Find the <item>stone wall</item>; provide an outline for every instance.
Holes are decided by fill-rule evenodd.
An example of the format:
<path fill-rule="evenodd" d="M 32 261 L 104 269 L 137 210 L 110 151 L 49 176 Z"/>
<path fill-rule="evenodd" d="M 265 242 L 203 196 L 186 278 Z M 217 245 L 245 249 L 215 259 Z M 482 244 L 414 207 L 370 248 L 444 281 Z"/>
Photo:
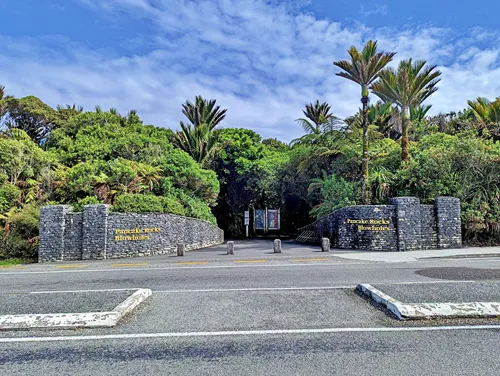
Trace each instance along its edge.
<path fill-rule="evenodd" d="M 438 197 L 435 201 L 435 210 L 437 221 L 437 242 L 439 248 L 454 248 L 461 247 L 462 243 L 460 211 L 460 199 L 449 197 Z"/>
<path fill-rule="evenodd" d="M 224 235 L 222 230 L 206 221 L 168 214 L 162 214 L 110 213 L 108 205 L 86 205 L 82 213 L 73 213 L 71 206 L 61 205 L 41 207 L 39 262 L 77 260 L 89 260 L 154 255 L 174 252 L 180 243 L 184 244 L 187 250 L 191 250 L 206 247 L 211 245 L 223 243 Z"/>
<path fill-rule="evenodd" d="M 109 215 L 107 226 L 107 258 L 118 258 L 134 256 L 145 256 L 175 252 L 178 244 L 185 244 L 187 250 L 199 249 L 209 245 L 223 243 L 223 231 L 207 222 L 185 217 L 167 214 L 128 214 L 114 213 Z M 119 232 L 124 229 L 147 229 L 149 231 L 133 235 L 143 240 L 130 241 L 122 240 L 123 235 Z M 126 241 L 127 246 L 123 247 Z"/>
<path fill-rule="evenodd" d="M 437 243 L 437 228 L 435 210 L 434 205 L 420 205 L 421 225 L 421 249 L 423 250 L 434 249 L 438 248 Z"/>
<path fill-rule="evenodd" d="M 323 237 L 329 237 L 333 247 L 344 249 L 353 249 L 379 251 L 406 251 L 445 248 L 458 248 L 462 245 L 460 213 L 460 202 L 457 198 L 443 197 L 436 198 L 434 205 L 421 205 L 419 199 L 412 197 L 398 197 L 390 200 L 390 205 L 349 206 L 335 211 L 300 230 L 316 232 L 315 241 Z"/>

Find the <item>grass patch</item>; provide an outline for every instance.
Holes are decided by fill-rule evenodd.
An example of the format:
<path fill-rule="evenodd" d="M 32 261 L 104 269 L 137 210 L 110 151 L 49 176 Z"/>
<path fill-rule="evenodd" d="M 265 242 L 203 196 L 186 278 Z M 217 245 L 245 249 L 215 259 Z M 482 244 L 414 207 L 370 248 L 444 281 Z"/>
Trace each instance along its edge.
<path fill-rule="evenodd" d="M 19 265 L 33 262 L 32 260 L 28 260 L 16 258 L 14 258 L 10 259 L 0 260 L 0 267 L 6 267 L 15 265 Z"/>

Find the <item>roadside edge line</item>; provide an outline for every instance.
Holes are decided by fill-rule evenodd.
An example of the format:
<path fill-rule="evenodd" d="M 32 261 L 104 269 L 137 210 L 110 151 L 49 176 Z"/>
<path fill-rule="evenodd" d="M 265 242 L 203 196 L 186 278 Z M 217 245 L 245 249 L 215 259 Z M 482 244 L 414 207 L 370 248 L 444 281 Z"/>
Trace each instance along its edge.
<path fill-rule="evenodd" d="M 309 329 L 261 330 L 237 331 L 203 332 L 186 332 L 154 333 L 141 333 L 121 334 L 99 335 L 66 336 L 50 337 L 20 337 L 0 338 L 0 343 L 43 342 L 79 341 L 100 340 L 116 340 L 139 339 L 170 338 L 203 337 L 245 336 L 259 335 L 260 336 L 266 335 L 315 334 L 355 333 L 371 332 L 369 333 L 384 332 L 421 332 L 444 331 L 473 330 L 496 330 L 500 331 L 500 325 L 475 325 L 470 326 L 462 326 L 410 327 L 380 327 L 362 328 L 358 327 L 354 328 L 331 328 Z"/>

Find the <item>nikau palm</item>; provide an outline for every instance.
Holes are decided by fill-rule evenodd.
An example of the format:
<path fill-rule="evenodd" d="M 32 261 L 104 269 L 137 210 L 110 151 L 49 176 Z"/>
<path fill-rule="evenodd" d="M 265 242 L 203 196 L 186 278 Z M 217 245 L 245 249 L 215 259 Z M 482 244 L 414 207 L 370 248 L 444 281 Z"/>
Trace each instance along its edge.
<path fill-rule="evenodd" d="M 324 124 L 328 123 L 329 119 L 335 116 L 330 112 L 331 106 L 326 102 L 320 104 L 318 99 L 314 104 L 312 103 L 306 105 L 306 110 L 303 111 L 305 118 L 296 119 L 296 122 L 300 124 L 303 128 L 306 133 L 311 134 L 320 134 L 322 130 L 321 127 Z"/>
<path fill-rule="evenodd" d="M 346 124 L 330 112 L 331 107 L 327 102 L 321 103 L 317 100 L 316 102 L 306 105 L 306 109 L 303 111 L 305 118 L 296 119 L 296 122 L 300 124 L 306 133 L 306 134 L 299 138 L 292 140 L 291 145 L 320 145 L 324 146 L 328 143 L 328 139 L 331 134 L 340 129 Z"/>
<path fill-rule="evenodd" d="M 194 104 L 188 101 L 182 105 L 183 109 L 182 112 L 194 127 L 198 127 L 205 123 L 211 131 L 226 117 L 227 109 L 221 110 L 220 106 L 216 106 L 216 100 L 205 100 L 200 96 L 196 96 Z"/>
<path fill-rule="evenodd" d="M 478 124 L 481 129 L 487 129 L 491 134 L 495 138 L 500 138 L 500 98 L 496 98 L 496 101 L 491 102 L 485 98 L 478 98 L 474 101 L 468 101 L 469 106 L 472 110 L 477 120 Z"/>
<path fill-rule="evenodd" d="M 185 115 L 191 124 L 186 124 L 180 121 L 181 131 L 176 134 L 175 139 L 176 146 L 188 153 L 199 163 L 204 167 L 208 166 L 215 156 L 221 149 L 220 134 L 219 130 L 214 129 L 225 117 L 227 110 L 221 110 L 220 106 L 216 106 L 216 100 L 204 100 L 201 96 L 197 96 L 194 104 L 188 101 L 182 105 L 183 109 L 182 113 Z"/>
<path fill-rule="evenodd" d="M 426 66 L 426 61 L 413 61 L 411 59 L 401 61 L 397 69 L 386 69 L 380 72 L 380 80 L 372 84 L 371 88 L 374 93 L 384 101 L 388 102 L 392 102 L 400 108 L 401 114 L 402 135 L 401 144 L 403 161 L 409 161 L 409 128 L 410 124 L 409 113 L 409 109 L 413 107 L 416 108 L 422 104 L 426 99 L 438 90 L 437 85 L 440 81 L 439 77 L 442 73 L 437 70 L 435 65 L 431 66 Z"/>
<path fill-rule="evenodd" d="M 377 52 L 377 42 L 369 40 L 360 53 L 354 46 L 349 49 L 350 61 L 346 60 L 336 61 L 333 64 L 343 70 L 336 75 L 358 83 L 361 87 L 361 96 L 363 119 L 362 123 L 363 131 L 363 144 L 362 167 L 363 182 L 362 195 L 362 200 L 363 204 L 370 204 L 370 194 L 368 168 L 369 161 L 368 150 L 369 143 L 368 138 L 368 112 L 369 88 L 378 78 L 380 73 L 392 60 L 395 54 L 392 52 Z"/>

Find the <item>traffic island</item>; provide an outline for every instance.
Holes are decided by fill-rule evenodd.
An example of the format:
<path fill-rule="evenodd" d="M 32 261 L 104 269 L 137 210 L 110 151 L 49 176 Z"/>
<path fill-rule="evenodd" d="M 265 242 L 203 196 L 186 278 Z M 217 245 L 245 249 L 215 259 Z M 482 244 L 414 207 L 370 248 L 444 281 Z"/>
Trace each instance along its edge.
<path fill-rule="evenodd" d="M 382 285 L 359 284 L 355 289 L 375 303 L 385 308 L 393 314 L 400 320 L 409 320 L 439 318 L 489 318 L 500 317 L 500 283 L 461 282 L 457 283 L 430 283 Z"/>
<path fill-rule="evenodd" d="M 0 294 L 0 330 L 39 329 L 60 329 L 113 327 L 126 315 L 132 311 L 152 294 L 151 289 L 135 289 L 131 290 L 84 290 L 80 291 L 38 292 L 23 294 Z"/>

